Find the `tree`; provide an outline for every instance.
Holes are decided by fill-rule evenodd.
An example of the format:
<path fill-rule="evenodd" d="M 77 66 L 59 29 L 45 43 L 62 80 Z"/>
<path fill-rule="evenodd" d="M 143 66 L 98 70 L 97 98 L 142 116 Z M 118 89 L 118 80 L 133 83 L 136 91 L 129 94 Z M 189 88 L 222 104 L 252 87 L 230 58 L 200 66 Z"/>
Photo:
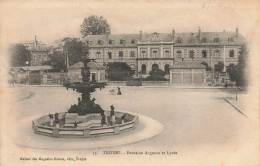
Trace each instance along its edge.
<path fill-rule="evenodd" d="M 53 67 L 55 69 L 60 70 L 64 70 L 65 72 L 66 68 L 66 60 L 65 60 L 66 58 L 64 54 L 62 52 L 54 50 L 52 54 L 49 57 L 49 61 L 48 61 L 43 64 L 48 65 L 49 65 Z"/>
<path fill-rule="evenodd" d="M 86 17 L 81 25 L 81 31 L 80 31 L 83 37 L 85 37 L 89 35 L 98 35 L 109 34 L 111 33 L 110 26 L 107 22 L 107 21 L 104 17 L 100 16 L 92 15 L 87 18 Z"/>
<path fill-rule="evenodd" d="M 131 69 L 131 68 L 127 63 L 123 62 L 111 62 L 113 63 L 108 63 L 108 67 L 107 65 L 108 71 L 107 69 L 108 78 L 109 80 L 118 81 L 123 81 L 128 79 L 132 76 Z"/>
<path fill-rule="evenodd" d="M 84 42 L 83 42 L 78 38 L 68 38 L 68 37 L 61 40 L 64 42 L 63 51 L 65 55 L 65 58 L 68 54 L 69 64 L 70 65 L 72 65 L 78 62 L 82 61 L 82 57 L 85 56 L 87 56 L 88 47 L 86 46 Z"/>
<path fill-rule="evenodd" d="M 149 75 L 147 79 L 150 80 L 156 81 L 160 81 L 167 80 L 163 77 L 165 76 L 165 72 L 162 70 L 158 68 L 156 68 L 152 69 L 149 73 Z"/>
<path fill-rule="evenodd" d="M 215 71 L 220 72 L 222 72 L 224 68 L 224 63 L 222 62 L 217 62 L 219 63 L 215 65 Z"/>
<path fill-rule="evenodd" d="M 246 87 L 248 84 L 248 78 L 247 61 L 247 57 L 248 53 L 247 46 L 245 45 L 243 45 L 240 50 L 239 52 L 238 63 L 237 65 L 231 64 L 229 66 L 228 65 L 226 70 L 229 75 L 231 81 L 237 82 L 236 83 L 237 86 L 241 86 Z"/>
<path fill-rule="evenodd" d="M 205 62 L 200 63 L 206 66 L 206 71 L 211 71 L 213 69 L 207 65 L 209 64 Z"/>
<path fill-rule="evenodd" d="M 21 44 L 11 44 L 9 47 L 9 53 L 10 65 L 14 67 L 23 66 L 27 65 L 26 62 L 31 62 L 31 53 L 27 50 L 25 46 Z"/>

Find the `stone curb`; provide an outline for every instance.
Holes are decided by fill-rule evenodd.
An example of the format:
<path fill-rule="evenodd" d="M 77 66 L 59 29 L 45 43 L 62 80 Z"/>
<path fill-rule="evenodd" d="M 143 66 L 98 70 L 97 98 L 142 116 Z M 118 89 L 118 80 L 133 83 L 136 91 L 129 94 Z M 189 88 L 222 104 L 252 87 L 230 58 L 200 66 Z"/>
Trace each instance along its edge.
<path fill-rule="evenodd" d="M 243 110 L 239 108 L 225 97 L 222 98 L 228 103 L 240 113 L 246 117 L 248 116 L 242 111 Z"/>

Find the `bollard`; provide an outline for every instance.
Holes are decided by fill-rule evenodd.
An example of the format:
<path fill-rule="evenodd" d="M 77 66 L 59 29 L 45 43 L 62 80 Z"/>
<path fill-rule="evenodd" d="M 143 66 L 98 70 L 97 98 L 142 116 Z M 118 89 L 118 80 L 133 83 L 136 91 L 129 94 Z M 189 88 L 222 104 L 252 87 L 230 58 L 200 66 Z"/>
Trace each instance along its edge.
<path fill-rule="evenodd" d="M 114 134 L 119 134 L 120 130 L 119 125 L 114 125 Z"/>

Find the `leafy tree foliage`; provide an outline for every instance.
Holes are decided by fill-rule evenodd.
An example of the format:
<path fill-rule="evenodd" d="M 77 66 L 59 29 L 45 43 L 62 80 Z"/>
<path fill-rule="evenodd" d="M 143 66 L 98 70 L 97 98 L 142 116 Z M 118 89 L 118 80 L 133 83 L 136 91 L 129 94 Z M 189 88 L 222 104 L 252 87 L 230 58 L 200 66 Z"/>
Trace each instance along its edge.
<path fill-rule="evenodd" d="M 86 43 L 82 42 L 79 38 L 64 38 L 62 41 L 65 43 L 63 47 L 65 56 L 65 58 L 68 54 L 69 64 L 70 65 L 72 65 L 78 62 L 82 61 L 82 57 L 87 56 L 87 52 L 88 48 L 85 44 Z"/>
<path fill-rule="evenodd" d="M 165 72 L 162 70 L 158 68 L 156 68 L 152 69 L 149 73 L 149 77 L 148 75 L 147 80 L 160 81 L 162 81 L 167 80 L 163 77 L 165 76 Z"/>
<path fill-rule="evenodd" d="M 246 87 L 248 84 L 248 78 L 247 61 L 247 57 L 248 53 L 247 46 L 245 45 L 243 45 L 240 50 L 239 52 L 238 63 L 237 65 L 231 64 L 229 66 L 228 65 L 226 70 L 230 77 L 230 80 L 236 82 L 237 87 L 238 86 L 241 86 Z"/>
<path fill-rule="evenodd" d="M 111 62 L 113 63 L 109 63 L 107 67 L 108 68 L 107 72 L 109 81 L 110 80 L 117 81 L 121 81 L 129 79 L 132 75 L 131 70 L 131 68 L 127 63 L 123 62 Z"/>
<path fill-rule="evenodd" d="M 224 68 L 224 63 L 222 62 L 217 62 L 219 63 L 215 65 L 215 71 L 220 72 L 222 72 Z"/>
<path fill-rule="evenodd" d="M 43 63 L 43 65 L 49 65 L 53 67 L 55 69 L 60 70 L 64 70 L 65 72 L 66 68 L 66 58 L 64 54 L 62 52 L 54 50 L 52 54 L 49 56 L 49 60 L 48 61 Z"/>
<path fill-rule="evenodd" d="M 26 64 L 26 61 L 31 62 L 31 53 L 27 50 L 25 46 L 21 44 L 11 44 L 9 47 L 9 53 L 10 65 L 14 67 L 23 66 L 27 65 Z"/>
<path fill-rule="evenodd" d="M 211 71 L 212 69 L 213 68 L 209 67 L 208 63 L 204 62 L 200 63 L 206 66 L 206 71 Z"/>
<path fill-rule="evenodd" d="M 98 35 L 109 34 L 111 33 L 110 26 L 107 22 L 107 21 L 104 17 L 100 16 L 93 15 L 86 18 L 85 18 L 81 26 L 81 31 L 80 31 L 83 37 L 85 37 L 89 35 Z"/>

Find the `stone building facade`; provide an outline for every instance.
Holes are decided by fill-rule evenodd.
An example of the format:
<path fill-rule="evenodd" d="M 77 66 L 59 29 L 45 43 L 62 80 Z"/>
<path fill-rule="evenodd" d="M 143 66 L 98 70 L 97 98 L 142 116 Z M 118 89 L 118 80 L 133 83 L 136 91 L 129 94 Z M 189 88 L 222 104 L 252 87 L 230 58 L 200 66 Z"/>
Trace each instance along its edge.
<path fill-rule="evenodd" d="M 171 66 L 178 62 L 196 62 L 200 63 L 205 62 L 212 68 L 219 62 L 223 62 L 226 67 L 231 63 L 237 64 L 240 48 L 245 42 L 244 37 L 239 34 L 237 27 L 235 31 L 229 32 L 202 32 L 200 27 L 197 32 L 177 33 L 173 29 L 171 33 L 142 33 L 142 31 L 138 34 L 122 34 L 100 35 L 90 35 L 85 38 L 86 43 L 90 48 L 90 58 L 95 59 L 97 63 L 104 65 L 110 62 L 126 62 L 139 77 L 141 76 L 146 77 L 153 68 L 158 68 L 164 71 L 169 75 Z"/>
<path fill-rule="evenodd" d="M 45 62 L 49 60 L 49 58 L 47 46 L 40 41 L 37 41 L 36 37 L 35 35 L 35 40 L 31 41 L 22 42 L 19 44 L 22 44 L 30 51 L 31 55 L 32 55 L 30 64 L 33 66 L 39 66 L 43 65 L 43 62 Z"/>

